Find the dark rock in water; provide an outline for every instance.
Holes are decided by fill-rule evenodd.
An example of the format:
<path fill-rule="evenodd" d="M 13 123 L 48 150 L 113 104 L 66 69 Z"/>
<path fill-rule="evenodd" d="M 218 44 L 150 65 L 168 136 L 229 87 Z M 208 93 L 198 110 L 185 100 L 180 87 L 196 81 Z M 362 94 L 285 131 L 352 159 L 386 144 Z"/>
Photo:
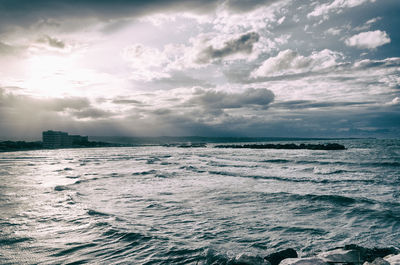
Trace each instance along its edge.
<path fill-rule="evenodd" d="M 388 248 L 372 248 L 372 249 L 352 244 L 350 245 L 346 245 L 345 248 L 347 250 L 355 250 L 359 251 L 360 255 L 360 259 L 364 261 L 372 262 L 377 258 L 382 258 L 391 254 L 398 254 L 398 250 L 392 247 Z"/>
<path fill-rule="evenodd" d="M 346 150 L 345 146 L 336 143 L 318 144 L 303 144 L 297 145 L 292 143 L 290 144 L 255 144 L 233 145 L 216 145 L 215 148 L 239 148 L 260 149 L 291 149 L 289 150 L 296 149 L 321 150 Z"/>
<path fill-rule="evenodd" d="M 366 262 L 362 265 L 392 265 L 389 262 L 381 258 L 379 258 L 375 259 L 372 263 L 368 262 Z"/>
<path fill-rule="evenodd" d="M 298 256 L 297 252 L 293 249 L 292 248 L 289 248 L 275 253 L 273 253 L 263 258 L 266 260 L 270 262 L 271 264 L 272 265 L 277 265 L 283 260 L 287 258 L 297 258 Z"/>

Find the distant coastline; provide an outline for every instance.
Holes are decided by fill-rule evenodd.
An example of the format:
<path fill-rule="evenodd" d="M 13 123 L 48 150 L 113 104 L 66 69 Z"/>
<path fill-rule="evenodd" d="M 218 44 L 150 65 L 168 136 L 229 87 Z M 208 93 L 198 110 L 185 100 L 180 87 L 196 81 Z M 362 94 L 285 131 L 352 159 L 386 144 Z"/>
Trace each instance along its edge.
<path fill-rule="evenodd" d="M 206 147 L 208 143 L 215 144 L 219 142 L 215 141 L 178 141 L 174 138 L 175 141 L 168 142 L 156 141 L 144 141 L 133 144 L 123 143 L 114 143 L 98 141 L 89 141 L 71 145 L 70 146 L 50 147 L 45 146 L 42 141 L 27 142 L 25 141 L 0 141 L 0 152 L 28 151 L 33 150 L 50 150 L 59 149 L 82 148 L 118 147 L 156 146 L 190 148 L 195 148 Z M 345 146 L 335 143 L 311 144 L 306 144 L 302 143 L 297 145 L 293 143 L 277 144 L 255 144 L 254 141 L 248 141 L 254 144 L 241 144 L 215 145 L 214 148 L 237 148 L 260 149 L 297 149 L 320 150 L 346 150 Z M 299 141 L 311 141 L 315 140 L 322 141 L 322 139 L 291 139 L 284 142 Z M 231 143 L 235 141 L 228 141 L 224 138 L 219 143 Z"/>
<path fill-rule="evenodd" d="M 42 141 L 29 142 L 23 141 L 1 141 L 0 144 L 0 152 L 12 152 L 21 151 L 44 150 L 64 149 L 75 148 L 85 148 L 108 147 L 125 147 L 130 146 L 132 145 L 128 145 L 112 143 L 93 141 L 89 141 L 84 143 L 73 145 L 66 147 L 49 148 L 44 146 Z"/>
<path fill-rule="evenodd" d="M 374 138 L 330 138 L 278 137 L 217 137 L 195 136 L 171 136 L 149 137 L 135 137 L 103 136 L 90 136 L 90 142 L 88 136 L 70 135 L 66 132 L 52 131 L 43 132 L 43 141 L 14 141 L 8 140 L 4 141 L 0 141 L 0 152 L 61 149 L 78 148 L 115 147 L 157 146 L 190 148 L 205 147 L 209 144 L 217 148 L 239 148 L 262 149 L 303 149 L 326 150 L 342 150 L 346 148 L 334 141 L 361 139 L 376 139 Z M 317 141 L 316 143 L 306 143 L 304 142 Z"/>

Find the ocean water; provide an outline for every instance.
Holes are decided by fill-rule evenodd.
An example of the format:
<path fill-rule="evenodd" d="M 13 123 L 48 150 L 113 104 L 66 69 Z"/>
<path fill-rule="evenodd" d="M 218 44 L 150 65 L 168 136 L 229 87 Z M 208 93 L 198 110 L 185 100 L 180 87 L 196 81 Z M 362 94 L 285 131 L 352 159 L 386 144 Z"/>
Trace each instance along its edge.
<path fill-rule="evenodd" d="M 110 148 L 44 150 L 0 153 L 0 264 L 230 264 L 240 256 L 256 260 L 276 251 L 291 247 L 304 256 L 347 244 L 356 244 L 368 247 L 400 247 L 400 140 L 364 139 L 333 141 L 346 145 L 347 151 L 219 149 L 210 144 L 201 148 L 188 148 L 153 146 Z"/>

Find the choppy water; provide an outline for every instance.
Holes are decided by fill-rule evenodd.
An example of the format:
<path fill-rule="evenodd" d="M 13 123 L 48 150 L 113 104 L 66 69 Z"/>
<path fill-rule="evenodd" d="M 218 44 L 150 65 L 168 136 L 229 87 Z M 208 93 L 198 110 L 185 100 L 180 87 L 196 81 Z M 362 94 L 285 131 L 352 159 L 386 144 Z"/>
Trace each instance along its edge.
<path fill-rule="evenodd" d="M 291 246 L 304 255 L 351 243 L 368 246 L 400 246 L 400 140 L 373 140 L 337 140 L 349 149 L 342 151 L 224 149 L 208 148 L 147 147 L 47 150 L 7 153 L 0 153 L 0 264 L 80 264 L 89 263 L 112 264 L 213 264 L 224 264 L 244 253 L 252 257 L 262 256 Z"/>

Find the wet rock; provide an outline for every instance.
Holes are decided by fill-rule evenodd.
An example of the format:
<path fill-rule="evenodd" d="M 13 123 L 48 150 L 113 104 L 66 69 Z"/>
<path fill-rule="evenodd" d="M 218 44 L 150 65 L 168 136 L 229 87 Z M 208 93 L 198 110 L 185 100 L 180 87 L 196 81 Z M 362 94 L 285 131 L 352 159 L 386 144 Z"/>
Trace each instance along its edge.
<path fill-rule="evenodd" d="M 239 148 L 260 149 L 298 149 L 319 150 L 346 150 L 345 146 L 336 143 L 318 144 L 303 144 L 297 145 L 292 143 L 290 144 L 248 144 L 240 145 L 236 144 L 232 145 L 216 145 L 215 148 Z"/>
<path fill-rule="evenodd" d="M 362 264 L 364 265 L 389 265 L 391 264 L 387 261 L 381 258 L 377 258 L 372 262 L 366 262 Z"/>
<path fill-rule="evenodd" d="M 320 258 L 315 257 L 311 257 L 309 258 L 289 258 L 282 261 L 279 265 L 330 265 L 322 259 Z"/>
<path fill-rule="evenodd" d="M 398 254 L 398 250 L 394 248 L 376 248 L 376 247 L 371 249 L 356 245 L 346 245 L 344 249 L 347 250 L 354 250 L 358 251 L 360 255 L 360 259 L 363 261 L 372 262 L 377 258 L 383 258 L 389 255 L 394 254 Z"/>
<path fill-rule="evenodd" d="M 396 255 L 390 255 L 389 257 L 385 257 L 384 259 L 389 262 L 390 265 L 400 265 L 400 254 Z"/>
<path fill-rule="evenodd" d="M 342 263 L 340 264 L 347 263 L 354 263 L 358 264 L 361 263 L 360 254 L 360 252 L 356 250 L 335 249 L 334 249 L 329 251 L 325 252 L 319 254 L 318 257 L 323 259 L 324 260 L 329 263 Z"/>
<path fill-rule="evenodd" d="M 296 258 L 298 257 L 297 253 L 294 249 L 290 248 L 274 253 L 271 254 L 263 258 L 268 261 L 269 261 L 271 265 L 277 265 L 283 260 L 289 258 Z"/>

